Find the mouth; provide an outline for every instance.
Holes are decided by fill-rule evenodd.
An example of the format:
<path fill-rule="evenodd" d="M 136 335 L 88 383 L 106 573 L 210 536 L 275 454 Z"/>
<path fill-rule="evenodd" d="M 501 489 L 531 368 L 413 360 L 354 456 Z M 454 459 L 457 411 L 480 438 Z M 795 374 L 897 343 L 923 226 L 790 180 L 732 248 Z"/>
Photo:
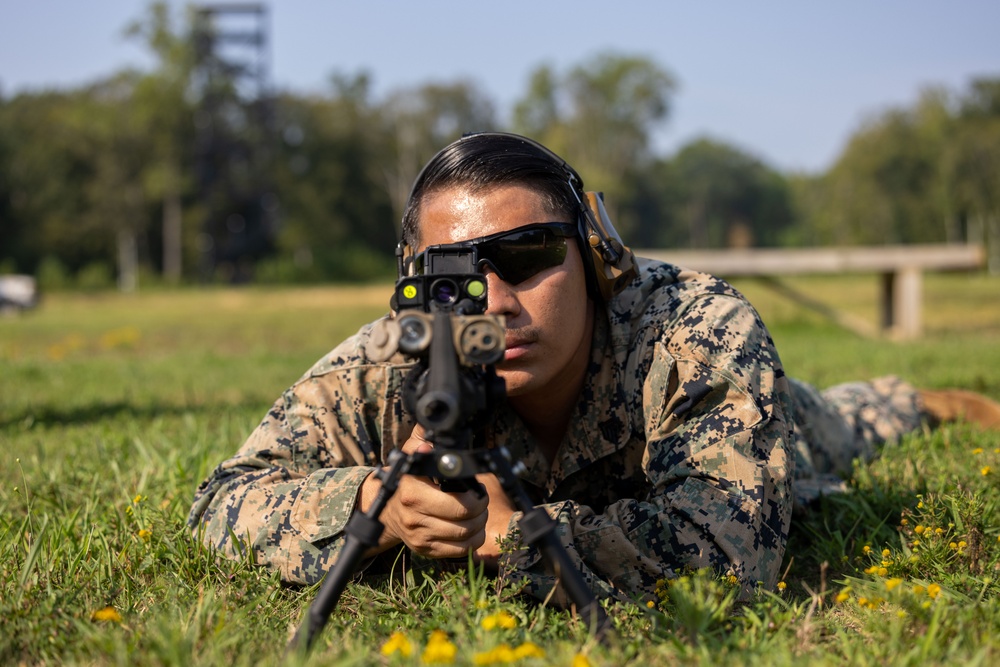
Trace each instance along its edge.
<path fill-rule="evenodd" d="M 530 348 L 534 344 L 534 340 L 529 337 L 516 336 L 508 335 L 505 344 L 504 361 L 507 362 L 515 360 L 522 357 L 528 353 Z"/>

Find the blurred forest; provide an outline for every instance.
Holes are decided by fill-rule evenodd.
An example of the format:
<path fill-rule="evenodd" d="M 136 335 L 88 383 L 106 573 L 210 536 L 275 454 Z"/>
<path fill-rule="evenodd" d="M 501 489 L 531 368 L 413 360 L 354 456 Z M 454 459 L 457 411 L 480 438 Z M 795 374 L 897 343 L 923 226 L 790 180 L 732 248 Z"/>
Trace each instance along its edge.
<path fill-rule="evenodd" d="M 668 118 L 676 86 L 672 73 L 648 59 L 615 53 L 600 54 L 563 72 L 539 66 L 503 127 L 495 103 L 471 81 L 419 84 L 374 101 L 368 73 L 333 74 L 326 94 L 273 93 L 253 100 L 231 71 L 207 68 L 204 39 L 214 29 L 193 11 L 177 26 L 164 6 L 153 4 L 127 31 L 157 55 L 153 71 L 123 71 L 81 88 L 0 96 L 0 273 L 33 273 L 45 290 L 65 287 L 134 289 L 138 284 L 251 281 L 277 283 L 386 278 L 393 275 L 393 254 L 402 204 L 421 165 L 440 148 L 466 131 L 509 130 L 530 135 L 570 160 L 591 188 L 603 190 L 620 231 L 632 247 L 699 248 L 952 242 L 984 242 L 995 259 L 1000 249 L 1000 77 L 972 80 L 964 90 L 929 89 L 911 107 L 880 112 L 857 130 L 832 168 L 822 174 L 784 174 L 742 149 L 707 137 L 691 142 L 670 156 L 652 153 L 650 136 Z"/>

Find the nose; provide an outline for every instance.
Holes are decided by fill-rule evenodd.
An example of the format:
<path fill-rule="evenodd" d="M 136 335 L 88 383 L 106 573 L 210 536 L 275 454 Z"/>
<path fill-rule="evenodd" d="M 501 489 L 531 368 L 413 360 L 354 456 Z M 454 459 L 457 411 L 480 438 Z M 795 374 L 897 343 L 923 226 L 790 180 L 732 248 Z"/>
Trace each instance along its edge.
<path fill-rule="evenodd" d="M 488 298 L 486 314 L 491 315 L 503 315 L 509 320 L 517 316 L 521 310 L 520 302 L 514 289 L 497 275 L 495 271 L 487 267 L 485 271 L 488 290 Z"/>

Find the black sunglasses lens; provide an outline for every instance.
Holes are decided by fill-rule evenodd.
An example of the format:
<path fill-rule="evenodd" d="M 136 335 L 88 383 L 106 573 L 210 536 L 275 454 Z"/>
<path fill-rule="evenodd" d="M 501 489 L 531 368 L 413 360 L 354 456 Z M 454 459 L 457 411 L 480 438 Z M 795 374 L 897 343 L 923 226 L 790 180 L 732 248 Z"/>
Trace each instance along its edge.
<path fill-rule="evenodd" d="M 509 284 L 516 285 L 529 279 L 541 271 L 561 265 L 565 259 L 567 251 L 566 238 L 557 235 L 548 229 L 534 229 L 510 234 L 482 244 L 479 248 L 479 259 L 488 261 L 497 272 L 500 278 Z"/>

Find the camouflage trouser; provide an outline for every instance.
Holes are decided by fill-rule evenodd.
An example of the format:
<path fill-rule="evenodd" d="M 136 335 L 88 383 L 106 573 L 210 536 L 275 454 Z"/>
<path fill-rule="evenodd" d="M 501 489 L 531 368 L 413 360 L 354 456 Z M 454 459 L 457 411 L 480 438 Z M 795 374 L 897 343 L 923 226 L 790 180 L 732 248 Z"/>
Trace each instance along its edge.
<path fill-rule="evenodd" d="M 883 444 L 894 441 L 920 427 L 924 419 L 917 391 L 909 384 L 894 376 L 869 381 L 843 384 L 820 391 L 805 383 L 790 378 L 794 412 L 796 455 L 796 473 L 793 485 L 797 504 L 806 504 L 821 494 L 842 491 L 845 487 L 841 478 L 851 473 L 853 459 L 869 460 L 875 456 Z"/>

